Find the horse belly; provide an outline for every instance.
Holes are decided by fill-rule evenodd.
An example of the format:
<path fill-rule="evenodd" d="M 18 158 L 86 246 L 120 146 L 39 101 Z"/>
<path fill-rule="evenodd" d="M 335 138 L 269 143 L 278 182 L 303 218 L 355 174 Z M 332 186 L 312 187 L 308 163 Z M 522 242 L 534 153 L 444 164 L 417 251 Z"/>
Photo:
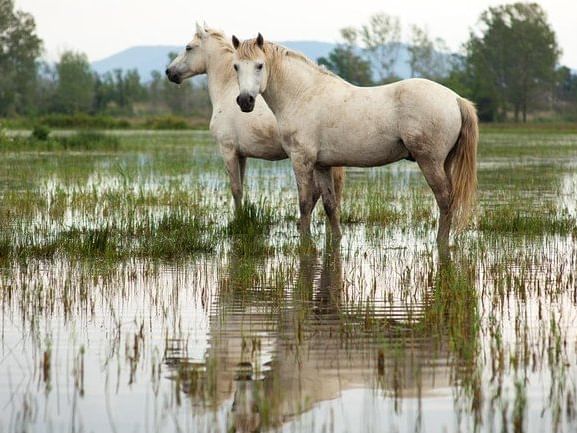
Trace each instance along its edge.
<path fill-rule="evenodd" d="M 332 166 L 342 166 L 365 167 L 379 166 L 392 163 L 408 157 L 409 153 L 400 140 L 394 137 L 381 137 L 377 139 L 367 137 L 364 141 L 358 137 L 343 140 L 347 135 L 339 137 L 333 137 L 322 144 L 317 156 L 317 162 L 319 165 Z"/>

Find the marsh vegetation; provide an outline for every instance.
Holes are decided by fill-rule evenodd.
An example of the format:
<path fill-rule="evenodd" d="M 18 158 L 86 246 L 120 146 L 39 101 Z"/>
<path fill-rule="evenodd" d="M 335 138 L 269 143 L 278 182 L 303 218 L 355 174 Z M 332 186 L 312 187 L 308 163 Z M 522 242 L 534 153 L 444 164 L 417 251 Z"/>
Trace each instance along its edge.
<path fill-rule="evenodd" d="M 491 132 L 482 134 L 479 159 L 479 203 L 475 220 L 458 238 L 450 261 L 438 260 L 434 239 L 437 219 L 435 201 L 418 168 L 408 161 L 379 169 L 349 169 L 344 193 L 343 238 L 339 246 L 325 240 L 325 222 L 321 207 L 315 213 L 312 244 L 300 244 L 296 226 L 297 202 L 290 164 L 249 161 L 246 205 L 235 217 L 225 169 L 209 134 L 189 131 L 76 136 L 46 140 L 2 137 L 0 148 L 0 408 L 0 431 L 147 431 L 151 432 L 294 431 L 508 431 L 513 432 L 574 431 L 577 426 L 577 330 L 577 244 L 577 136 L 572 134 Z"/>

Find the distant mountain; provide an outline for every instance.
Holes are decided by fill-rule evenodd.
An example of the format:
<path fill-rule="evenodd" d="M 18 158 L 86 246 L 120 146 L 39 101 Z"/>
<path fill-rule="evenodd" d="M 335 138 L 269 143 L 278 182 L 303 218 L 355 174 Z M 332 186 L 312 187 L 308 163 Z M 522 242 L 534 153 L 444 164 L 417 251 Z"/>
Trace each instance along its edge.
<path fill-rule="evenodd" d="M 92 63 L 93 70 L 100 74 L 119 69 L 125 70 L 136 69 L 143 80 L 146 81 L 150 79 L 152 71 L 164 71 L 168 62 L 168 54 L 172 52 L 177 52 L 181 51 L 183 47 L 177 46 L 136 46 L 124 50 L 105 58 Z"/>
<path fill-rule="evenodd" d="M 183 50 L 183 46 L 136 46 L 124 50 L 120 52 L 100 60 L 93 62 L 92 66 L 95 71 L 101 74 L 118 69 L 128 70 L 131 69 L 137 69 L 144 82 L 149 80 L 153 71 L 163 71 L 169 62 L 168 55 L 172 52 L 177 53 Z M 336 44 L 316 41 L 285 41 L 279 43 L 289 48 L 301 52 L 310 58 L 316 61 L 319 57 L 326 57 L 336 46 Z M 394 68 L 396 75 L 402 78 L 406 78 L 410 76 L 410 69 L 407 61 L 409 57 L 408 51 L 406 46 L 402 45 L 400 49 L 398 59 Z"/>
<path fill-rule="evenodd" d="M 92 63 L 93 69 L 100 74 L 117 69 L 137 69 L 142 79 L 146 81 L 150 79 L 152 71 L 164 71 L 169 62 L 168 56 L 170 52 L 177 53 L 183 51 L 183 46 L 138 46 L 129 48 L 105 58 Z M 335 44 L 323 42 L 311 41 L 288 41 L 280 43 L 289 48 L 303 53 L 310 58 L 315 60 L 320 57 L 327 56 L 330 51 L 335 47 Z"/>

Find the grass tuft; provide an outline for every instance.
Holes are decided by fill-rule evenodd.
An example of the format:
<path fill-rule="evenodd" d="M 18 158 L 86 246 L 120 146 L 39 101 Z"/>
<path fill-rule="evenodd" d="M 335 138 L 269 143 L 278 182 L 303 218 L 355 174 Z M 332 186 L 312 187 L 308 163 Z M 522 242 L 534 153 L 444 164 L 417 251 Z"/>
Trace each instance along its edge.
<path fill-rule="evenodd" d="M 246 203 L 236 212 L 234 217 L 228 224 L 225 232 L 229 235 L 245 235 L 249 237 L 268 235 L 271 227 L 276 221 L 273 209 L 263 200 L 258 204 Z"/>
<path fill-rule="evenodd" d="M 515 234 L 530 235 L 557 234 L 566 235 L 577 232 L 576 220 L 565 212 L 560 213 L 553 209 L 536 209 L 534 213 L 529 214 L 516 208 L 508 207 L 499 207 L 492 210 L 487 210 L 483 212 L 479 219 L 478 226 L 479 230 L 485 232 L 501 234 Z"/>

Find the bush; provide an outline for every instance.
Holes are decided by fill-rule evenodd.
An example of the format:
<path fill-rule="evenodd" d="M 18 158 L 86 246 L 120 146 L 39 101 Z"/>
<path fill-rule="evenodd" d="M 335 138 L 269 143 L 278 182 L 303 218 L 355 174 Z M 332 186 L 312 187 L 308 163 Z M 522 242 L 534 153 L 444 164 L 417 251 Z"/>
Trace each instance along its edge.
<path fill-rule="evenodd" d="M 189 125 L 185 119 L 179 117 L 167 115 L 147 119 L 144 125 L 147 128 L 161 130 L 188 129 L 189 129 Z"/>
<path fill-rule="evenodd" d="M 94 131 L 81 131 L 72 135 L 58 138 L 58 140 L 63 148 L 69 150 L 90 150 L 99 149 L 116 150 L 119 146 L 119 137 Z"/>
<path fill-rule="evenodd" d="M 47 141 L 51 130 L 47 127 L 43 125 L 35 125 L 32 131 L 32 137 L 35 139 L 41 141 Z"/>
<path fill-rule="evenodd" d="M 58 150 L 117 150 L 120 145 L 120 141 L 117 136 L 91 131 L 81 131 L 68 136 L 48 136 L 44 139 L 38 138 L 34 133 L 30 136 L 17 136 L 9 137 L 0 135 L 0 151 L 35 150 L 45 150 L 49 151 Z M 43 135 L 39 131 L 37 134 Z"/>
<path fill-rule="evenodd" d="M 41 124 L 54 128 L 81 129 L 109 129 L 126 128 L 130 127 L 130 123 L 125 119 L 120 119 L 109 116 L 99 115 L 77 114 L 72 115 L 56 114 L 50 114 L 40 118 Z"/>

